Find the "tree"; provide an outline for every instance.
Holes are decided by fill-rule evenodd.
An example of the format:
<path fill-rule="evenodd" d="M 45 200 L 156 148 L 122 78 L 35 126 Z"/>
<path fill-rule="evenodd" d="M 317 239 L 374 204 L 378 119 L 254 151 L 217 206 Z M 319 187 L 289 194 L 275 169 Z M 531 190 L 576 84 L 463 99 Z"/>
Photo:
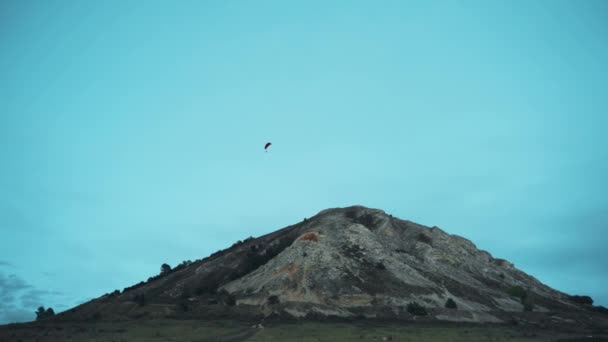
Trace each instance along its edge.
<path fill-rule="evenodd" d="M 35 313 L 36 313 L 36 320 L 42 320 L 51 317 L 55 315 L 54 310 L 51 308 L 46 309 L 42 306 L 40 306 Z"/>
<path fill-rule="evenodd" d="M 45 308 L 42 306 L 40 306 L 35 313 L 36 313 L 36 320 L 41 320 L 41 319 L 45 318 L 46 312 Z"/>
<path fill-rule="evenodd" d="M 171 272 L 172 269 L 171 266 L 165 263 L 164 262 L 161 266 L 161 270 L 160 274 L 163 275 L 165 275 Z"/>

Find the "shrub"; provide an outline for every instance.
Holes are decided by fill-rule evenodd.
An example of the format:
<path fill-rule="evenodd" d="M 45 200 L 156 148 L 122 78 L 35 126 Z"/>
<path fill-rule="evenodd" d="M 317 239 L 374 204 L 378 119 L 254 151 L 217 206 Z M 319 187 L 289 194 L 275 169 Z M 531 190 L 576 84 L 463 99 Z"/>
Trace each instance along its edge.
<path fill-rule="evenodd" d="M 133 297 L 133 301 L 137 303 L 140 306 L 144 306 L 146 304 L 146 300 L 144 294 L 138 294 Z"/>
<path fill-rule="evenodd" d="M 519 298 L 522 302 L 523 304 L 523 300 L 526 298 L 527 294 L 526 290 L 520 286 L 513 286 L 509 288 L 506 291 L 510 296 Z"/>
<path fill-rule="evenodd" d="M 362 225 L 369 229 L 373 227 L 375 219 L 374 221 L 374 215 L 368 214 L 358 215 L 358 210 L 356 209 L 352 209 L 354 210 L 349 210 L 345 212 L 345 217 L 350 219 L 355 223 L 361 224 Z"/>
<path fill-rule="evenodd" d="M 224 304 L 228 306 L 235 306 L 236 304 L 236 300 L 234 296 L 230 294 L 230 295 L 224 298 Z"/>
<path fill-rule="evenodd" d="M 594 306 L 593 309 L 593 311 L 603 314 L 608 315 L 608 308 L 607 308 L 603 306 Z"/>
<path fill-rule="evenodd" d="M 225 289 L 221 289 L 218 293 L 218 298 L 223 304 L 228 306 L 232 306 L 236 305 L 236 301 L 234 295 L 233 295 L 226 290 Z"/>
<path fill-rule="evenodd" d="M 384 270 L 386 269 L 385 265 L 381 262 L 377 262 L 379 263 L 376 263 L 375 268 L 379 270 Z"/>
<path fill-rule="evenodd" d="M 510 296 L 519 298 L 521 303 L 524 307 L 523 310 L 526 311 L 533 311 L 534 307 L 534 302 L 532 298 L 528 292 L 523 288 L 520 286 L 512 286 L 506 291 Z"/>
<path fill-rule="evenodd" d="M 522 311 L 529 312 L 533 311 L 534 307 L 534 302 L 530 296 L 527 296 L 522 299 L 523 309 L 524 310 Z"/>
<path fill-rule="evenodd" d="M 191 292 L 189 288 L 184 287 L 179 297 L 181 299 L 187 299 L 191 297 Z"/>
<path fill-rule="evenodd" d="M 173 267 L 173 271 L 176 271 L 187 267 L 192 264 L 192 261 L 188 260 L 184 260 L 174 268 Z"/>
<path fill-rule="evenodd" d="M 446 299 L 445 308 L 452 309 L 457 309 L 457 305 L 455 301 L 451 298 Z"/>
<path fill-rule="evenodd" d="M 427 315 L 427 311 L 426 311 L 425 307 L 424 307 L 416 302 L 412 302 L 408 304 L 406 308 L 408 313 L 409 313 L 415 316 L 423 316 Z"/>
<path fill-rule="evenodd" d="M 590 296 L 586 296 L 574 295 L 569 297 L 570 300 L 576 303 L 586 305 L 591 305 L 593 304 L 593 300 Z"/>
<path fill-rule="evenodd" d="M 417 239 L 418 241 L 432 246 L 432 238 L 427 235 L 423 233 L 419 233 L 417 236 Z"/>
<path fill-rule="evenodd" d="M 181 298 L 178 302 L 178 306 L 181 311 L 186 312 L 189 310 L 189 303 L 187 299 L 183 298 Z"/>
<path fill-rule="evenodd" d="M 293 240 L 288 238 L 281 238 L 283 239 L 276 240 L 276 244 L 274 241 L 266 250 L 266 252 L 264 256 L 266 260 L 267 261 L 273 258 L 284 250 L 292 244 Z"/>
<path fill-rule="evenodd" d="M 135 289 L 144 285 L 145 285 L 145 283 L 144 281 L 140 281 L 140 282 L 134 285 L 129 287 L 125 287 L 123 290 L 123 293 L 127 291 Z"/>
<path fill-rule="evenodd" d="M 307 232 L 303 234 L 302 234 L 299 239 L 303 241 L 312 241 L 317 242 L 319 239 L 319 237 L 317 233 L 315 232 Z"/>
<path fill-rule="evenodd" d="M 218 285 L 215 283 L 203 282 L 196 288 L 195 293 L 197 295 L 209 294 L 213 294 L 217 292 L 216 291 Z"/>
<path fill-rule="evenodd" d="M 274 295 L 272 295 L 268 297 L 268 303 L 271 305 L 275 305 L 279 303 L 280 302 L 278 296 Z"/>

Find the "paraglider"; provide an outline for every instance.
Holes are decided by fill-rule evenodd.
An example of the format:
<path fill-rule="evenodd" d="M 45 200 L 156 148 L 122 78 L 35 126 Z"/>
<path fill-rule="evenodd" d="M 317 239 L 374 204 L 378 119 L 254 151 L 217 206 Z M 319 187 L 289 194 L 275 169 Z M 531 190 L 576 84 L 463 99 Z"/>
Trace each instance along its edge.
<path fill-rule="evenodd" d="M 267 142 L 264 147 L 265 152 L 267 152 L 268 147 L 271 146 L 271 142 Z"/>

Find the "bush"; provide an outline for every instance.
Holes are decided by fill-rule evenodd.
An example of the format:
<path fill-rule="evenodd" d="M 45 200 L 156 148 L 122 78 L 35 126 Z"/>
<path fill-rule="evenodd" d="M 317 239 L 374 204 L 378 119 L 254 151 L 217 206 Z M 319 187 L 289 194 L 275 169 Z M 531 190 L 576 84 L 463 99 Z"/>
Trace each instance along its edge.
<path fill-rule="evenodd" d="M 526 296 L 526 297 L 522 299 L 522 303 L 524 307 L 522 311 L 529 312 L 533 311 L 534 307 L 534 302 L 530 296 Z"/>
<path fill-rule="evenodd" d="M 221 289 L 218 293 L 218 298 L 223 304 L 228 306 L 232 306 L 236 305 L 236 301 L 235 297 L 226 290 L 225 289 Z"/>
<path fill-rule="evenodd" d="M 569 297 L 570 300 L 576 303 L 586 305 L 591 305 L 593 304 L 593 300 L 590 296 L 586 296 L 574 295 Z"/>
<path fill-rule="evenodd" d="M 181 299 L 187 299 L 191 297 L 191 292 L 189 288 L 184 287 L 179 297 Z"/>
<path fill-rule="evenodd" d="M 375 268 L 379 270 L 384 270 L 386 269 L 385 265 L 381 262 L 377 262 L 379 263 L 376 263 Z"/>
<path fill-rule="evenodd" d="M 144 281 L 140 281 L 140 282 L 134 285 L 129 287 L 125 287 L 123 290 L 123 293 L 127 291 L 135 289 L 144 285 L 145 285 L 145 283 Z"/>
<path fill-rule="evenodd" d="M 423 233 L 419 233 L 417 236 L 417 239 L 418 241 L 432 246 L 432 238 L 427 235 Z"/>
<path fill-rule="evenodd" d="M 412 302 L 407 305 L 407 312 L 415 316 L 426 316 L 427 314 L 426 308 L 416 302 Z"/>
<path fill-rule="evenodd" d="M 457 309 L 457 305 L 455 301 L 451 298 L 446 299 L 445 308 L 452 309 Z"/>
<path fill-rule="evenodd" d="M 593 311 L 603 314 L 608 315 L 608 308 L 607 308 L 603 306 L 594 306 L 593 309 Z"/>
<path fill-rule="evenodd" d="M 510 296 L 519 298 L 522 302 L 523 304 L 523 300 L 527 297 L 527 293 L 525 289 L 524 289 L 520 286 L 512 286 L 506 291 Z"/>
<path fill-rule="evenodd" d="M 146 304 L 146 300 L 144 294 L 139 294 L 133 297 L 133 301 L 137 303 L 140 306 L 144 306 Z"/>
<path fill-rule="evenodd" d="M 314 232 L 306 232 L 299 237 L 300 240 L 305 241 L 310 241 L 317 242 L 319 241 L 319 237 L 318 233 Z"/>
<path fill-rule="evenodd" d="M 275 305 L 279 303 L 280 302 L 278 296 L 274 295 L 272 295 L 268 297 L 268 303 L 271 305 Z"/>
<path fill-rule="evenodd" d="M 188 260 L 184 260 L 174 268 L 173 267 L 173 271 L 175 271 L 183 269 L 187 267 L 192 264 L 192 261 Z"/>
<path fill-rule="evenodd" d="M 519 298 L 520 302 L 523 306 L 523 311 L 533 311 L 534 307 L 534 302 L 531 295 L 523 288 L 520 286 L 512 286 L 506 291 L 510 296 Z"/>
<path fill-rule="evenodd" d="M 234 296 L 232 295 L 228 295 L 230 296 L 225 297 L 223 302 L 224 302 L 225 305 L 230 306 L 235 306 L 236 304 L 236 300 Z"/>
<path fill-rule="evenodd" d="M 189 310 L 189 303 L 187 299 L 181 298 L 178 302 L 178 306 L 181 311 L 186 312 Z"/>
<path fill-rule="evenodd" d="M 208 294 L 215 294 L 218 285 L 214 283 L 204 282 L 197 287 L 195 291 L 195 294 L 199 296 L 201 295 Z"/>

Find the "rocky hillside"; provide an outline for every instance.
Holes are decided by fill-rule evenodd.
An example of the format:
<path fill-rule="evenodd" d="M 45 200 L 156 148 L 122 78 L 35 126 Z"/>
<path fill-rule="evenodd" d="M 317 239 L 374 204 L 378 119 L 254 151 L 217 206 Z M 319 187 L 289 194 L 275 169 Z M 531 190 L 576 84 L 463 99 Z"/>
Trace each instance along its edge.
<path fill-rule="evenodd" d="M 183 264 L 171 271 L 120 291 L 109 294 L 70 310 L 59 316 L 68 319 L 112 319 L 146 317 L 282 317 L 303 318 L 332 316 L 362 319 L 413 319 L 482 322 L 506 322 L 540 315 L 556 322 L 573 322 L 578 318 L 592 319 L 602 316 L 594 312 L 592 306 L 578 303 L 570 296 L 548 287 L 533 277 L 519 270 L 510 262 L 492 257 L 490 253 L 478 249 L 471 241 L 459 236 L 451 235 L 436 227 L 427 227 L 391 216 L 382 211 L 359 206 L 324 210 L 311 218 L 261 237 L 247 239 L 199 261 Z"/>

